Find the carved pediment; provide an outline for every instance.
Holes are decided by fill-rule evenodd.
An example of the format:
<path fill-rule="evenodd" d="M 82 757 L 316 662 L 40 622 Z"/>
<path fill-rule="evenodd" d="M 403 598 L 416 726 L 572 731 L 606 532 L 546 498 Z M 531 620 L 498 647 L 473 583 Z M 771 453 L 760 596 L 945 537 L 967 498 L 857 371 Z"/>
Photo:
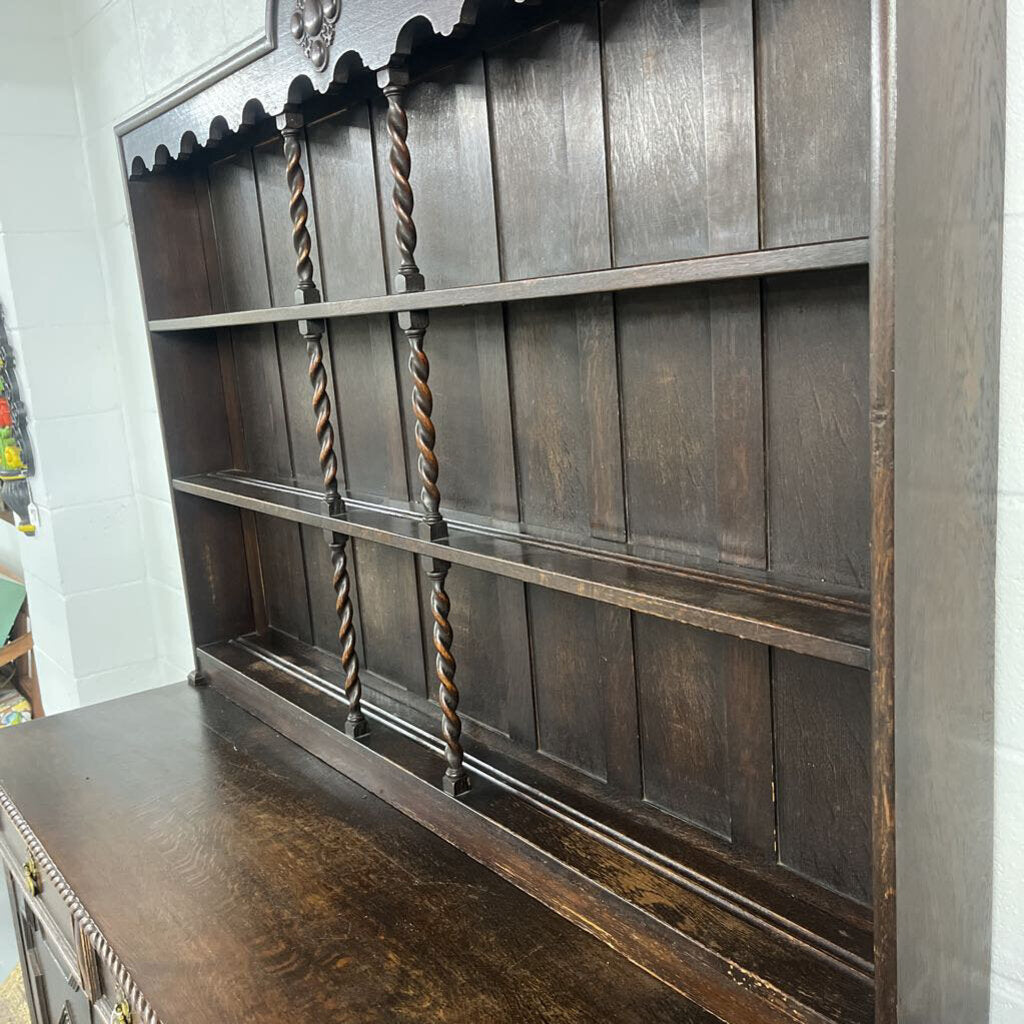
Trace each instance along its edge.
<path fill-rule="evenodd" d="M 479 0 L 268 0 L 265 38 L 165 99 L 153 104 L 117 128 L 123 139 L 125 163 L 132 174 L 187 156 L 195 149 L 285 108 L 348 78 L 354 68 L 377 70 L 408 54 L 417 41 L 432 35 L 448 36 L 459 27 L 474 24 Z"/>

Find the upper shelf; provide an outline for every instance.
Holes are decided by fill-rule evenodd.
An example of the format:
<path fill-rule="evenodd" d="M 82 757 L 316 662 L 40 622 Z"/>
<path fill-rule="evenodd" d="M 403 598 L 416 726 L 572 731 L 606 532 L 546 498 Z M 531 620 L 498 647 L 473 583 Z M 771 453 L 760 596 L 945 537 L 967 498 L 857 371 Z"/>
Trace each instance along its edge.
<path fill-rule="evenodd" d="M 728 575 L 699 568 L 676 567 L 596 547 L 592 549 L 543 539 L 503 528 L 450 519 L 450 535 L 446 541 L 431 541 L 422 531 L 419 516 L 409 510 L 348 498 L 345 514 L 330 516 L 320 494 L 276 482 L 257 480 L 230 472 L 174 479 L 176 491 L 424 555 L 647 614 L 859 668 L 870 667 L 870 622 L 867 607 L 858 600 L 813 591 L 807 583 Z"/>
<path fill-rule="evenodd" d="M 149 321 L 149 329 L 156 332 L 183 331 L 294 321 L 311 318 L 324 319 L 511 302 L 765 276 L 864 265 L 869 262 L 869 239 L 860 238 L 674 261 L 453 288 L 298 305 Z"/>

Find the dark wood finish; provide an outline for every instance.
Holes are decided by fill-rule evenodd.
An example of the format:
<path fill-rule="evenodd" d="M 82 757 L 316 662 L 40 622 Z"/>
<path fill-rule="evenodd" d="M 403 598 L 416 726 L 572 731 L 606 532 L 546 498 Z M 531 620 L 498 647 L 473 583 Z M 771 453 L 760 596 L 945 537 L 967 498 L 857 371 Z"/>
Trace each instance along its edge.
<path fill-rule="evenodd" d="M 614 269 L 425 291 L 414 296 L 403 294 L 325 302 L 305 310 L 294 307 L 254 308 L 246 311 L 155 320 L 149 324 L 152 331 L 175 331 L 299 320 L 306 316 L 333 318 L 406 311 L 414 308 L 437 309 L 539 299 L 753 277 L 867 264 L 868 239 L 857 238 L 843 241 L 717 256 Z"/>
<path fill-rule="evenodd" d="M 212 474 L 174 480 L 174 490 L 288 520 L 345 532 L 351 536 L 480 569 L 670 619 L 860 667 L 869 665 L 866 609 L 854 592 L 813 591 L 804 580 L 792 586 L 765 573 L 727 574 L 696 562 L 689 568 L 654 559 L 651 549 L 632 550 L 570 545 L 518 532 L 514 528 L 466 519 L 450 524 L 446 541 L 430 541 L 416 529 L 415 516 L 399 506 L 349 498 L 345 518 L 328 517 L 315 495 L 297 488 L 230 474 Z"/>
<path fill-rule="evenodd" d="M 0 785 L 57 864 L 73 897 L 85 904 L 159 1021 L 230 1019 L 276 1022 L 298 1014 L 315 1020 L 357 1015 L 365 1021 L 425 1018 L 470 1024 L 483 1018 L 548 1021 L 553 1004 L 565 1021 L 591 1021 L 608 1012 L 620 1021 L 711 1024 L 713 1017 L 604 946 L 209 689 L 198 691 L 179 685 L 14 730 L 0 736 Z M 181 858 L 202 849 L 183 887 Z M 115 883 L 109 860 L 112 840 L 121 854 Z M 481 913 L 464 913 L 467 898 Z"/>
<path fill-rule="evenodd" d="M 1003 0 L 980 0 L 970 12 L 915 11 L 881 1 L 850 5 L 834 0 L 480 0 L 309 1 L 305 17 L 271 0 L 264 44 L 121 128 L 200 674 L 196 676 L 416 822 L 471 857 L 610 947 L 731 1024 L 984 1020 L 991 820 L 991 592 L 1003 42 Z M 417 965 L 442 961 L 479 1015 L 497 1016 L 473 958 L 469 887 L 407 940 Z M 345 737 L 346 686 L 358 658 L 372 733 L 363 744 Z M 546 1017 L 617 1017 L 621 990 L 596 1012 L 572 1001 L 544 987 Z M 355 865 L 378 887 L 392 881 L 376 847 Z M 467 766 L 478 785 L 453 802 L 440 784 L 447 764 L 454 790 Z M 84 929 L 101 957 L 99 989 L 109 989 L 102 931 Z M 478 905 L 484 921 L 512 905 L 486 896 Z M 397 888 L 356 898 L 398 908 Z M 384 961 L 380 944 L 367 954 L 366 985 Z M 458 956 L 433 940 L 461 936 Z M 434 1001 L 409 1019 L 439 1016 Z M 951 830 L 971 837 L 950 851 Z"/>
<path fill-rule="evenodd" d="M 728 1020 L 821 1022 L 841 1011 L 852 1021 L 867 1021 L 873 1012 L 864 964 L 834 945 L 825 956 L 808 954 L 804 943 L 778 943 L 780 917 L 761 918 L 752 904 L 753 914 L 721 913 L 723 895 L 703 876 L 679 876 L 663 862 L 646 867 L 622 851 L 621 836 L 583 833 L 562 815 L 535 814 L 540 795 L 528 789 L 508 796 L 508 762 L 494 768 L 473 753 L 467 755 L 477 781 L 467 804 L 479 813 L 453 817 L 445 811 L 449 802 L 437 785 L 431 715 L 394 731 L 374 729 L 367 744 L 359 747 L 341 742 L 338 707 L 304 668 L 244 644 L 219 645 L 199 654 L 203 663 L 226 694 L 291 738 L 300 737 L 320 757 L 541 899 L 558 892 L 553 908 L 645 966 L 665 982 L 687 992 Z M 387 710 L 366 704 L 370 719 L 395 720 Z M 770 979 L 771 998 L 764 1000 L 758 978 Z M 740 983 L 721 987 L 723 973 Z M 380 756 L 400 770 L 388 771 Z"/>

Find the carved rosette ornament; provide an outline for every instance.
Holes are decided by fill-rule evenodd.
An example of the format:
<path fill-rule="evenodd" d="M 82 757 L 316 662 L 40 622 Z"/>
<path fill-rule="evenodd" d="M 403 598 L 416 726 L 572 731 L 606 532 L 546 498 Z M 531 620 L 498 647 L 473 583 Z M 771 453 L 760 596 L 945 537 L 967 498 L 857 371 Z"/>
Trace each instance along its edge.
<path fill-rule="evenodd" d="M 326 68 L 335 34 L 335 26 L 340 14 L 341 0 L 295 0 L 295 10 L 291 18 L 290 25 L 292 36 L 318 72 Z"/>

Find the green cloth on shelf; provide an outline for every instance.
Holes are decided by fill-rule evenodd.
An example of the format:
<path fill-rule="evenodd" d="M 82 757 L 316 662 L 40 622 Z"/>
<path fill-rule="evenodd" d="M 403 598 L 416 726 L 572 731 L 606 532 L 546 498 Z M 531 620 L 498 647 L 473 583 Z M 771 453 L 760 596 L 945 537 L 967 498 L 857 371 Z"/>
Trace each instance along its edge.
<path fill-rule="evenodd" d="M 0 576 L 0 642 L 4 642 L 8 639 L 16 618 L 25 600 L 25 588 L 22 583 Z"/>

